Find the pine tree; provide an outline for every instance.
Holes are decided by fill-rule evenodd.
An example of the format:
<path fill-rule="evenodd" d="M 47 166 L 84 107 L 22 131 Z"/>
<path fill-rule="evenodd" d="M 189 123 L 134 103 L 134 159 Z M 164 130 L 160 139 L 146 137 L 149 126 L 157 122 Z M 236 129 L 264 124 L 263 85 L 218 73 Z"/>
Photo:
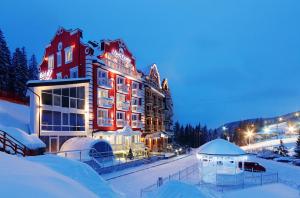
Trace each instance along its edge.
<path fill-rule="evenodd" d="M 35 55 L 33 54 L 30 59 L 29 61 L 28 68 L 28 79 L 31 80 L 37 80 L 38 78 L 38 66 Z"/>
<path fill-rule="evenodd" d="M 5 38 L 0 28 L 0 91 L 8 91 L 9 67 L 10 69 L 11 61 L 11 57 L 9 49 L 5 40 Z"/>
<path fill-rule="evenodd" d="M 28 80 L 28 73 L 27 60 L 25 48 L 23 47 L 22 49 L 18 48 L 15 51 L 13 55 L 12 64 L 11 79 L 9 80 L 14 80 L 14 82 L 12 82 L 14 86 L 12 87 L 15 92 L 19 97 L 23 97 L 24 99 L 26 92 L 26 84 Z"/>
<path fill-rule="evenodd" d="M 131 160 L 133 159 L 133 153 L 131 148 L 130 147 L 129 152 L 127 158 Z"/>
<path fill-rule="evenodd" d="M 299 129 L 299 133 L 298 137 L 294 151 L 295 153 L 295 157 L 300 158 L 300 131 Z"/>

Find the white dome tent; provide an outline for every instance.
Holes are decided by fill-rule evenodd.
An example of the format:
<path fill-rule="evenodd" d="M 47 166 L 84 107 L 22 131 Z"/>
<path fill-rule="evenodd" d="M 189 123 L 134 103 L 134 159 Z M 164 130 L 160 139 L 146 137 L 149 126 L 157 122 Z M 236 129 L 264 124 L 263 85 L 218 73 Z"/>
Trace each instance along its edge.
<path fill-rule="evenodd" d="M 199 159 L 201 178 L 203 182 L 208 183 L 212 183 L 218 185 L 230 185 L 239 184 L 242 180 L 243 168 L 239 169 L 239 162 L 242 162 L 242 165 L 247 160 L 247 156 L 245 152 L 240 148 L 234 144 L 231 143 L 223 139 L 215 139 L 205 144 L 200 147 L 197 153 L 197 158 Z"/>

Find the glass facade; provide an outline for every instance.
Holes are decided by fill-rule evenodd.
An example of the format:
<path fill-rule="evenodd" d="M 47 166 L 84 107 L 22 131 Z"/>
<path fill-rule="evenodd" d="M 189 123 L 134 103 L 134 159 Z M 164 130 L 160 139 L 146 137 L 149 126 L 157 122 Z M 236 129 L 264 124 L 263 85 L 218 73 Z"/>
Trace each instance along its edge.
<path fill-rule="evenodd" d="M 85 116 L 84 112 L 85 106 L 85 90 L 83 86 L 81 87 L 77 87 L 57 89 L 42 90 L 42 105 L 43 103 L 42 112 L 42 124 L 41 129 L 44 131 L 85 131 Z"/>

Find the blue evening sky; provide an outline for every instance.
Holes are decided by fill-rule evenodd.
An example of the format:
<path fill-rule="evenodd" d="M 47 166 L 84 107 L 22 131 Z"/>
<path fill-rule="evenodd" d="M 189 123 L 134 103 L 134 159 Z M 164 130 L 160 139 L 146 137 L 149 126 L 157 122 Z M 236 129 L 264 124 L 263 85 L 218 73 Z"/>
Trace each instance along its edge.
<path fill-rule="evenodd" d="M 300 0 L 189 0 L 185 1 L 163 0 L 110 1 L 67 0 L 63 1 L 57 0 L 46 1 L 36 0 L 19 1 L 9 0 L 0 2 L 0 27 L 5 35 L 11 50 L 19 46 L 26 46 L 28 54 L 35 53 L 40 61 L 45 47 L 53 36 L 59 25 L 68 28 L 81 28 L 84 32 L 84 38 L 93 40 L 122 38 L 136 57 L 138 68 L 143 68 L 152 63 L 157 63 L 162 77 L 167 77 L 172 91 L 175 110 L 175 120 L 179 119 L 183 123 L 205 123 L 210 127 L 217 127 L 225 122 L 255 117 L 272 116 L 300 109 Z"/>

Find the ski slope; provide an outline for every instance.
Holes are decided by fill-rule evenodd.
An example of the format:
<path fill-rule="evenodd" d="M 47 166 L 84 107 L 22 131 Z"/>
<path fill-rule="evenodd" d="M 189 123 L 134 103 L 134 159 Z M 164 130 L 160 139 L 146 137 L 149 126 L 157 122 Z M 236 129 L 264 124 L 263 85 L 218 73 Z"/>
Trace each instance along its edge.
<path fill-rule="evenodd" d="M 242 146 L 241 148 L 246 151 L 259 150 L 270 147 L 272 147 L 280 145 L 280 140 L 281 139 L 270 139 L 272 140 L 268 140 L 251 144 L 246 146 Z M 287 138 L 282 138 L 281 140 L 282 140 L 284 144 L 291 144 L 291 145 L 296 143 L 297 139 L 297 137 L 291 137 Z"/>

